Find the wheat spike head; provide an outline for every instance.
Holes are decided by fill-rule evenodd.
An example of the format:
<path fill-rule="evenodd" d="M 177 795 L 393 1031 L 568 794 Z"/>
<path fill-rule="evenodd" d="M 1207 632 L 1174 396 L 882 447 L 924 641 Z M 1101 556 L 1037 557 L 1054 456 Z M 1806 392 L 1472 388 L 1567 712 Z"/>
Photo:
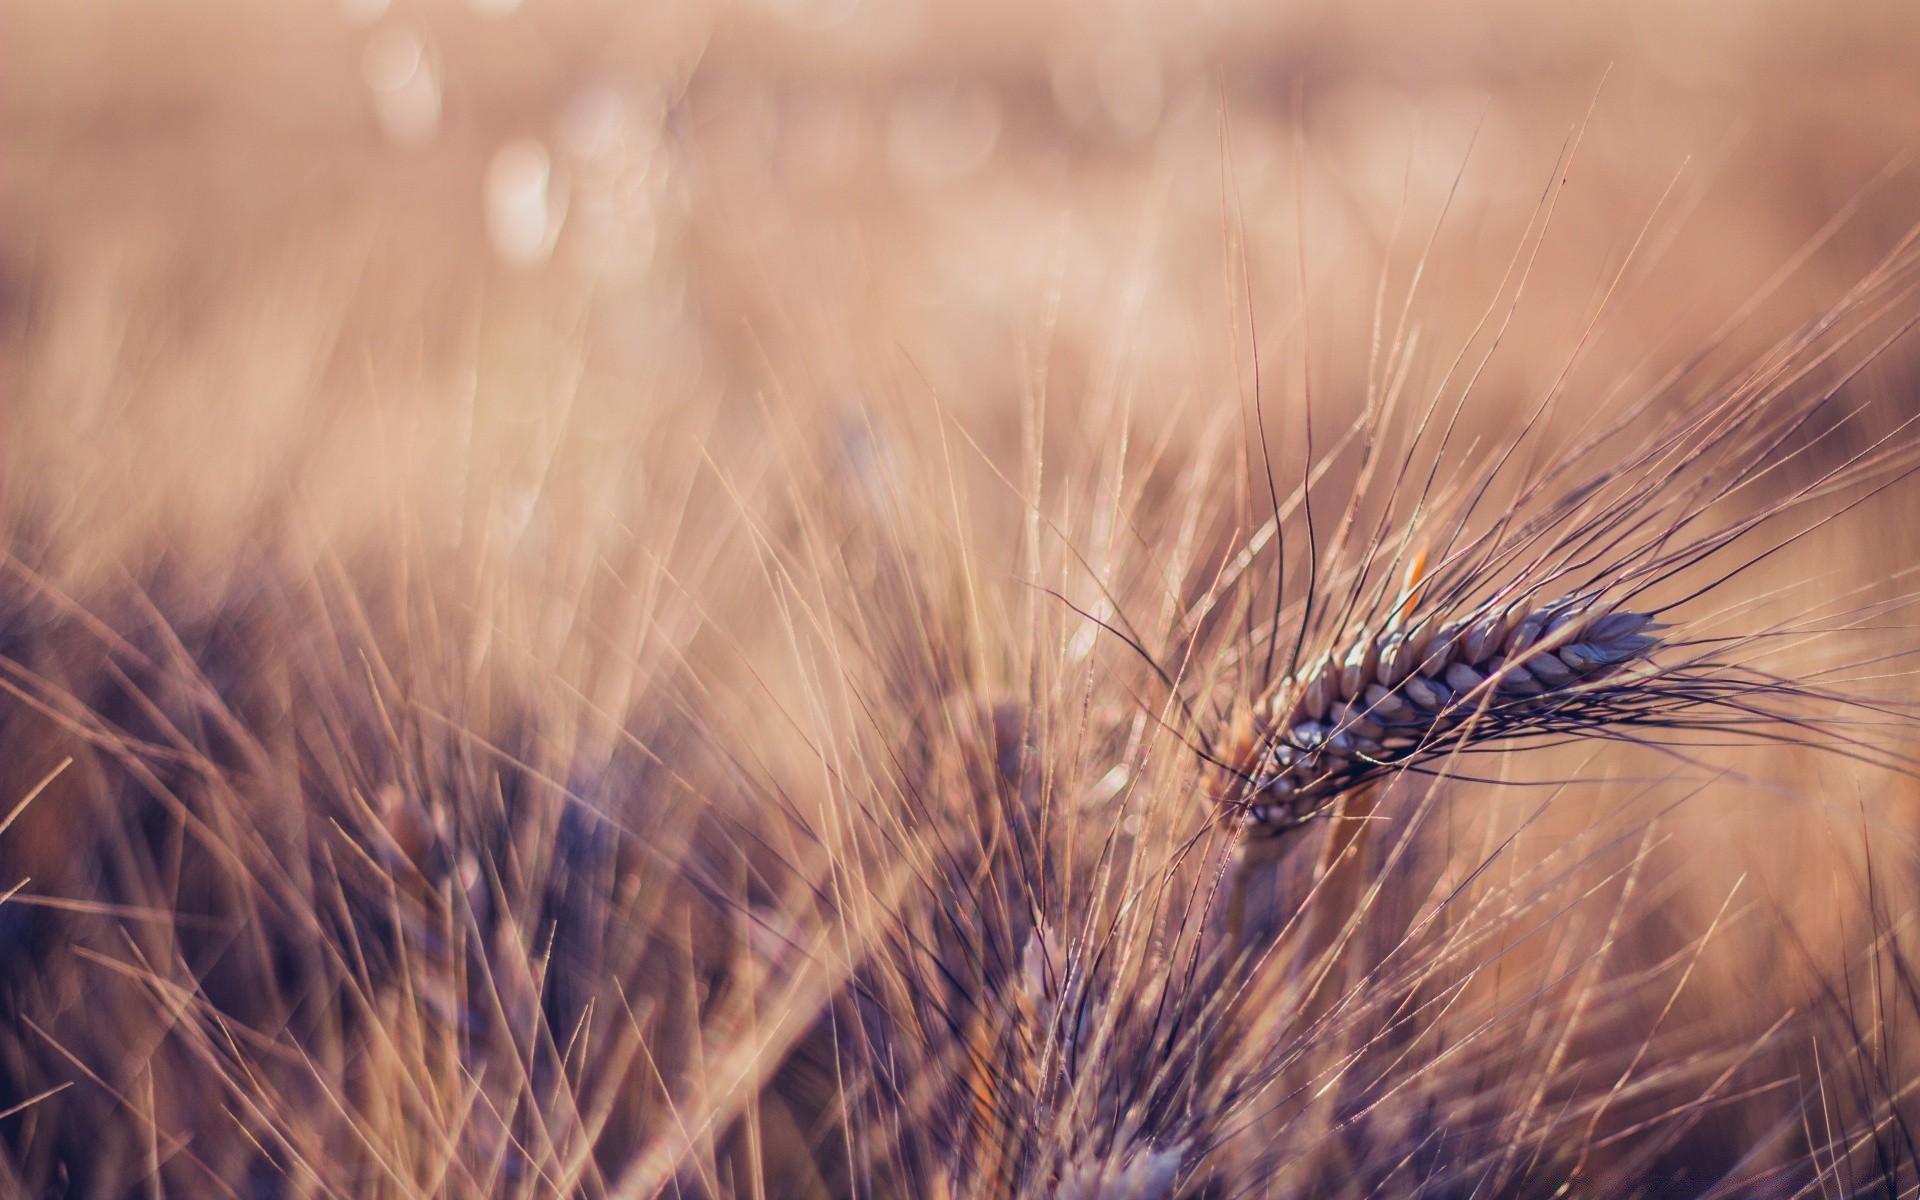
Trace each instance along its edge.
<path fill-rule="evenodd" d="M 1234 766 L 1246 783 L 1245 821 L 1261 833 L 1276 834 L 1310 821 L 1342 794 L 1408 764 L 1577 714 L 1631 686 L 1634 665 L 1658 645 L 1657 626 L 1647 614 L 1613 611 L 1594 595 L 1573 595 L 1538 604 L 1526 599 L 1485 605 L 1465 618 L 1441 623 L 1430 617 L 1403 628 L 1397 620 L 1376 633 L 1361 632 L 1344 655 L 1324 657 L 1256 702 L 1240 738 Z"/>

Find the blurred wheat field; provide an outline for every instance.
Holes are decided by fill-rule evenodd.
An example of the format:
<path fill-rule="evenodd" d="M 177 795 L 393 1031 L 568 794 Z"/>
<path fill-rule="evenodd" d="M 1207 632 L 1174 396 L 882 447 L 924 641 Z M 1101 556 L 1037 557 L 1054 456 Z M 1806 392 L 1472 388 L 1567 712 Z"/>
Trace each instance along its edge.
<path fill-rule="evenodd" d="M 1916 266 L 1920 25 L 1899 5 L 1250 5 L 364 0 L 282 5 L 16 2 L 5 15 L 0 697 L 0 1195 L 593 1197 L 1902 1196 L 1920 1193 L 1914 681 Z M 1665 728 L 1510 748 L 1384 779 L 1359 820 L 1314 820 L 1255 861 L 1212 761 L 1295 637 L 1339 639 L 1341 600 L 1418 608 L 1398 556 L 1361 556 L 1372 523 L 1446 566 L 1445 512 L 1489 470 L 1462 537 L 1534 520 L 1554 502 L 1526 485 L 1561 462 L 1572 480 L 1674 481 L 1650 544 L 1757 521 L 1752 535 L 1658 579 L 1670 648 L 1809 689 L 1755 734 Z M 1699 421 L 1699 452 L 1637 460 L 1633 440 Z M 1471 558 L 1477 597 L 1520 569 Z"/>

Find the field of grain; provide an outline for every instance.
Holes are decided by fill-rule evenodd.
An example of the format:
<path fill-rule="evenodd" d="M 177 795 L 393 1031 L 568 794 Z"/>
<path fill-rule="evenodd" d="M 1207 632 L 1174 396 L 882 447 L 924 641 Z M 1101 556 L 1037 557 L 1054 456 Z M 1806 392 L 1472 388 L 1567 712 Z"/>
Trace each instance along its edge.
<path fill-rule="evenodd" d="M 0 20 L 0 1196 L 1033 1198 L 1911 1196 L 1920 1194 L 1920 521 L 1919 21 L 1899 3 L 1360 3 L 707 0 L 15 0 Z"/>

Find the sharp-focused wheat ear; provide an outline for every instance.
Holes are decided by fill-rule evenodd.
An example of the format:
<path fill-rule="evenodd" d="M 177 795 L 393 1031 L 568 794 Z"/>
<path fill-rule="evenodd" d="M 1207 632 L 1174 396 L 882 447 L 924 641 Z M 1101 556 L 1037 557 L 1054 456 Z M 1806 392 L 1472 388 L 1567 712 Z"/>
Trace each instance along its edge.
<path fill-rule="evenodd" d="M 1407 597 L 1384 627 L 1351 638 L 1345 651 L 1321 658 L 1297 677 L 1290 677 L 1253 706 L 1238 768 L 1248 783 L 1228 801 L 1260 835 L 1276 835 L 1321 816 L 1336 798 L 1391 771 L 1451 752 L 1468 744 L 1511 736 L 1631 687 L 1631 665 L 1659 645 L 1650 616 L 1612 611 L 1592 594 L 1564 596 L 1547 602 L 1491 600 L 1467 615 L 1438 625 L 1431 616 L 1407 622 L 1418 606 L 1418 574 L 1412 575 Z"/>

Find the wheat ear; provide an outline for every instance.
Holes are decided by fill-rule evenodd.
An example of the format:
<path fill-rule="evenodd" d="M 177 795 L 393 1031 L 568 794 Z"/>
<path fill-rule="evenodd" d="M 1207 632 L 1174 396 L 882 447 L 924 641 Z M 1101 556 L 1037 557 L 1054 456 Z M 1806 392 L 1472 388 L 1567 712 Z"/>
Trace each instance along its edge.
<path fill-rule="evenodd" d="M 1337 799 L 1385 775 L 1481 742 L 1585 721 L 1584 713 L 1615 706 L 1633 684 L 1632 665 L 1659 644 L 1653 619 L 1644 613 L 1611 611 L 1599 596 L 1585 593 L 1536 604 L 1528 599 L 1487 602 L 1463 619 L 1440 623 L 1430 616 L 1403 628 L 1398 617 L 1377 633 L 1360 633 L 1343 655 L 1330 656 L 1282 682 L 1254 706 L 1229 763 L 1243 786 L 1224 798 L 1239 811 L 1250 839 L 1276 838 L 1325 814 Z"/>

